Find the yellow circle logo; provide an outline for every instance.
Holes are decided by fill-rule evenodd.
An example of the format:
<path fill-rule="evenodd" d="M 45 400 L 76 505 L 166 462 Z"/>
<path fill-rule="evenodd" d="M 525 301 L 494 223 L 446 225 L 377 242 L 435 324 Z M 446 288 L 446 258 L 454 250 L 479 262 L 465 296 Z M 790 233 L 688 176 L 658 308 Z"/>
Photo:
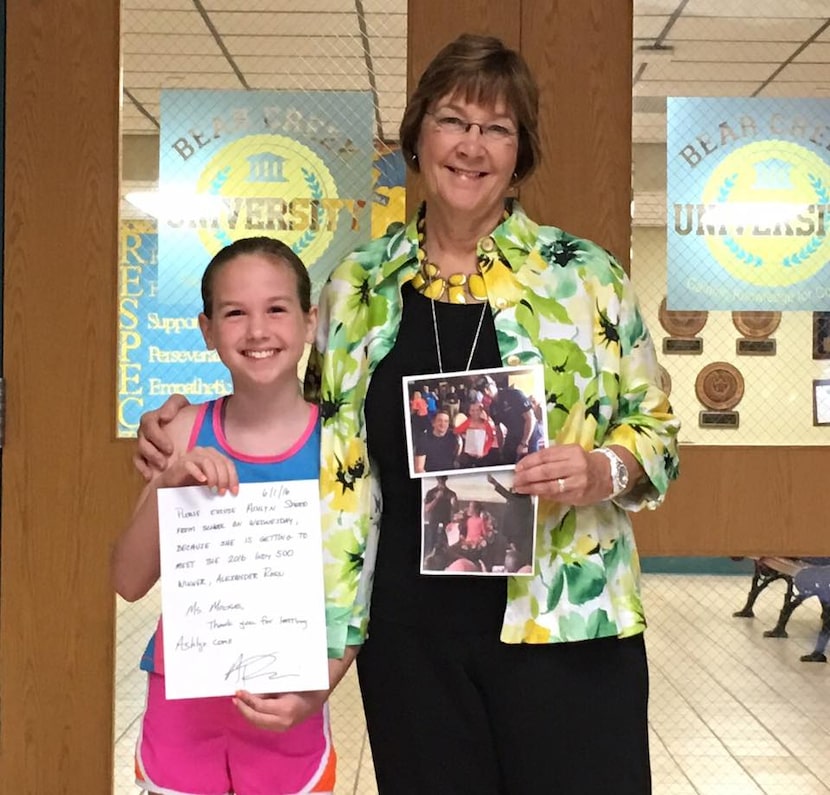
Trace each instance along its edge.
<path fill-rule="evenodd" d="M 804 147 L 791 142 L 769 140 L 746 145 L 727 156 L 713 171 L 704 188 L 701 205 L 697 214 L 697 235 L 703 235 L 712 254 L 731 275 L 745 282 L 766 287 L 792 285 L 813 276 L 827 263 L 830 252 L 827 242 L 825 212 L 830 200 L 830 166 L 820 157 Z"/>
<path fill-rule="evenodd" d="M 293 249 L 309 267 L 322 256 L 332 241 L 337 223 L 337 186 L 325 163 L 309 148 L 287 137 L 273 134 L 258 134 L 239 139 L 222 148 L 210 161 L 202 172 L 197 183 L 198 194 L 219 197 L 218 210 L 209 224 L 199 226 L 199 238 L 211 256 L 224 246 L 244 237 L 263 235 L 279 238 Z"/>

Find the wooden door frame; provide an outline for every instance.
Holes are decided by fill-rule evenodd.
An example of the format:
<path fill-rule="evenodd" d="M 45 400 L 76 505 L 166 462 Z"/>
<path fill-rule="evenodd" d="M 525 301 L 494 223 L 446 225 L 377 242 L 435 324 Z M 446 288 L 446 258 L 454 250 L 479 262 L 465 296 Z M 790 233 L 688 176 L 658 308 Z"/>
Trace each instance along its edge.
<path fill-rule="evenodd" d="M 112 785 L 114 600 L 108 577 L 109 546 L 133 499 L 134 485 L 128 462 L 129 444 L 114 441 L 120 75 L 119 2 L 115 0 L 42 0 L 36 3 L 14 0 L 6 5 L 5 292 L 4 345 L 7 398 L 6 444 L 3 453 L 2 546 L 0 550 L 0 779 L 4 792 L 35 795 L 109 792 Z"/>

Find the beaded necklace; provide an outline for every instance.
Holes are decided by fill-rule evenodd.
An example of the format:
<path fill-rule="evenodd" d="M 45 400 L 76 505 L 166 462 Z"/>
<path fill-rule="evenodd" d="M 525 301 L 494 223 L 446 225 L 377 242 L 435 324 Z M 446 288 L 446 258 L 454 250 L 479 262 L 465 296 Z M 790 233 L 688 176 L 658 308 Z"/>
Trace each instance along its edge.
<path fill-rule="evenodd" d="M 476 302 L 481 302 L 482 308 L 474 338 L 469 353 L 465 370 L 469 370 L 479 339 L 484 317 L 488 307 L 488 294 L 482 274 L 494 266 L 496 261 L 501 260 L 501 255 L 491 239 L 485 240 L 482 245 L 483 253 L 478 255 L 477 267 L 478 272 L 473 274 L 455 273 L 446 277 L 442 276 L 439 266 L 427 260 L 425 248 L 426 226 L 425 214 L 423 210 L 417 222 L 418 247 L 417 256 L 420 267 L 411 282 L 417 291 L 431 299 L 432 317 L 439 372 L 444 372 L 440 338 L 435 308 L 435 302 L 443 297 L 446 291 L 449 303 L 462 304 L 468 303 L 468 297 Z M 510 209 L 506 208 L 502 217 L 503 221 L 510 217 Z"/>
<path fill-rule="evenodd" d="M 477 264 L 478 272 L 473 274 L 455 273 L 446 277 L 442 276 L 439 266 L 427 260 L 424 244 L 426 227 L 425 215 L 421 214 L 417 222 L 418 244 L 417 256 L 420 267 L 412 280 L 412 285 L 422 294 L 433 300 L 441 300 L 445 293 L 450 303 L 467 303 L 471 300 L 478 302 L 487 300 L 487 292 L 482 273 L 487 263 L 480 260 Z"/>

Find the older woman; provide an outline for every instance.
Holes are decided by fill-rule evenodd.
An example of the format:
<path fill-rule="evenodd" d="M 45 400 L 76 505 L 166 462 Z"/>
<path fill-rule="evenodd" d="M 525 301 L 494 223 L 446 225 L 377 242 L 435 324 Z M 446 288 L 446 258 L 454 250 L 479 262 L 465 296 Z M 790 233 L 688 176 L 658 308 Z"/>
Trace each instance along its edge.
<path fill-rule="evenodd" d="M 677 469 L 674 421 L 665 395 L 657 388 L 655 353 L 625 272 L 603 248 L 554 228 L 537 226 L 506 193 L 532 172 L 538 160 L 537 87 L 522 58 L 494 38 L 464 35 L 444 48 L 428 66 L 405 110 L 400 143 L 410 167 L 421 174 L 426 200 L 408 225 L 354 254 L 333 273 L 320 301 L 321 324 L 306 383 L 318 388 L 323 407 L 323 495 L 336 647 L 362 643 L 358 666 L 378 783 L 382 793 L 455 793 L 608 792 L 637 795 L 650 791 L 646 714 L 647 676 L 638 562 L 626 510 L 659 503 Z M 534 578 L 428 578 L 418 573 L 421 484 L 408 478 L 401 404 L 389 409 L 404 376 L 529 363 L 544 365 L 550 445 L 520 461 L 514 486 L 518 492 L 541 496 Z"/>
<path fill-rule="evenodd" d="M 612 793 L 634 795 L 651 792 L 646 728 L 648 683 L 637 555 L 627 511 L 658 505 L 677 472 L 675 441 L 678 425 L 657 382 L 656 357 L 628 279 L 620 266 L 603 248 L 554 228 L 537 225 L 508 194 L 538 163 L 537 87 L 523 59 L 495 38 L 465 35 L 445 47 L 428 66 L 405 110 L 400 141 L 410 167 L 421 174 L 426 200 L 409 224 L 358 251 L 335 270 L 321 296 L 319 329 L 306 384 L 322 404 L 322 491 L 330 647 L 336 657 L 359 646 L 358 669 L 380 793 Z M 427 577 L 419 574 L 422 484 L 408 475 L 402 377 L 530 363 L 544 366 L 549 444 L 517 464 L 514 490 L 540 496 L 534 576 L 521 578 Z M 250 717 L 261 725 L 271 724 L 267 700 L 252 698 Z"/>

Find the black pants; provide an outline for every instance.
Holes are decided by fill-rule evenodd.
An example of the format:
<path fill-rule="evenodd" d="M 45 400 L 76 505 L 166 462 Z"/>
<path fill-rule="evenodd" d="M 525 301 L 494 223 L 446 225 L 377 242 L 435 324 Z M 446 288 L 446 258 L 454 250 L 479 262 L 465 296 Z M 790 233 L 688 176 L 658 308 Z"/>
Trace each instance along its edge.
<path fill-rule="evenodd" d="M 494 635 L 442 635 L 376 620 L 371 623 L 370 636 L 358 657 L 358 670 L 380 795 L 525 795 L 548 792 L 557 795 L 647 795 L 651 792 L 647 724 L 648 676 L 643 635 L 623 640 L 613 638 L 571 643 L 536 645 L 504 645 Z"/>

